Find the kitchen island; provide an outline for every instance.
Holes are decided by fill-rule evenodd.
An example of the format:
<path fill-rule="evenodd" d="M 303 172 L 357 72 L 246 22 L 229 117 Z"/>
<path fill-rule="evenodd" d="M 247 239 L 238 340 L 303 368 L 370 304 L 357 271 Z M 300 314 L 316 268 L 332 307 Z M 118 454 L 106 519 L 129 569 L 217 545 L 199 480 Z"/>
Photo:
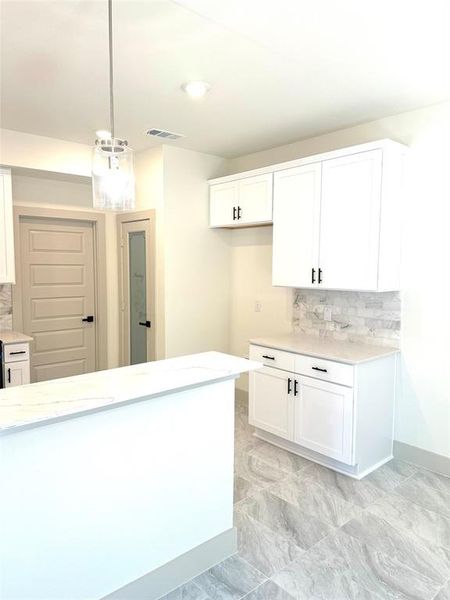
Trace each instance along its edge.
<path fill-rule="evenodd" d="M 0 390 L 0 436 L 1 466 L 0 597 L 9 599 L 88 600 L 104 598 L 155 599 L 236 551 L 233 510 L 234 382 L 240 374 L 261 367 L 260 363 L 214 352 L 199 354 Z"/>

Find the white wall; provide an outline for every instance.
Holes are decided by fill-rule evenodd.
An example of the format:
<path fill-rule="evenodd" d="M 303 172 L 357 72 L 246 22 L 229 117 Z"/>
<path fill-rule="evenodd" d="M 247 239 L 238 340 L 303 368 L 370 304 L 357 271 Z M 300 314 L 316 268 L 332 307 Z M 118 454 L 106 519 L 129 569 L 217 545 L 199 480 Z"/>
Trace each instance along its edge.
<path fill-rule="evenodd" d="M 207 179 L 215 176 L 219 170 L 224 168 L 224 159 L 172 146 L 166 145 L 137 154 L 135 162 L 137 189 L 137 210 L 156 209 L 156 351 L 157 359 L 208 350 L 228 351 L 229 329 L 230 263 L 229 232 L 208 229 L 208 190 Z"/>
<path fill-rule="evenodd" d="M 396 440 L 444 455 L 450 455 L 450 314 L 450 102 L 405 113 L 270 150 L 249 155 L 228 161 L 225 173 L 232 173 L 386 137 L 405 143 L 411 148 L 409 162 L 403 224 L 402 305 L 402 374 L 396 414 Z M 259 329 L 261 333 L 274 326 L 274 318 L 279 323 L 281 332 L 285 324 L 283 319 L 276 315 L 285 315 L 285 296 L 271 288 L 269 276 L 265 277 L 266 285 L 261 289 L 262 280 L 253 274 L 270 270 L 270 252 L 268 246 L 259 251 L 264 234 L 249 229 L 235 234 L 233 246 L 233 289 L 231 307 L 232 350 L 241 352 L 250 334 L 250 327 L 242 327 L 249 317 L 249 305 L 266 293 L 269 299 L 270 309 L 266 318 L 260 317 Z"/>
<path fill-rule="evenodd" d="M 248 356 L 248 340 L 254 337 L 276 335 L 292 332 L 293 289 L 289 288 L 273 287 L 271 282 L 272 272 L 272 226 L 232 230 L 231 245 L 231 267 L 230 352 L 235 355 Z M 239 389 L 248 390 L 248 376 L 244 375 L 238 380 L 237 385 Z M 261 312 L 255 312 L 255 302 L 260 302 Z"/>
<path fill-rule="evenodd" d="M 166 276 L 165 281 L 166 311 L 166 353 L 168 357 L 210 350 L 227 351 L 229 342 L 230 259 L 229 231 L 209 229 L 208 190 L 207 179 L 215 176 L 224 163 L 224 159 L 172 146 L 164 146 L 165 253 Z"/>
<path fill-rule="evenodd" d="M 135 158 L 136 198 L 136 210 L 145 210 L 154 209 L 156 218 L 155 229 L 155 279 L 156 283 L 155 298 L 155 336 L 156 360 L 164 359 L 166 355 L 165 338 L 165 269 L 164 254 L 165 250 L 164 219 L 164 197 L 163 182 L 164 168 L 163 147 L 161 146 L 137 154 Z"/>
<path fill-rule="evenodd" d="M 34 169 L 45 171 L 91 177 L 92 148 L 87 145 L 5 129 L 0 129 L 0 164 L 7 166 Z"/>

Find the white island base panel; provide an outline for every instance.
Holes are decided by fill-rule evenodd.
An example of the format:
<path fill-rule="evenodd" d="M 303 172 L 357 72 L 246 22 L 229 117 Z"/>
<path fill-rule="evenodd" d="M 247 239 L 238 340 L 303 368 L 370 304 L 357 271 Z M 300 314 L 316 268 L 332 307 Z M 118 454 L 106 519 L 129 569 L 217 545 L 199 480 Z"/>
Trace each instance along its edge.
<path fill-rule="evenodd" d="M 137 595 L 116 593 L 118 597 L 155 599 L 185 581 L 235 552 L 236 548 L 233 532 L 233 484 L 234 374 L 229 379 L 216 382 L 207 382 L 200 386 L 80 415 L 60 421 L 45 423 L 0 437 L 2 486 L 0 505 L 2 520 L 0 550 L 2 577 L 0 597 L 7 599 L 84 600 L 100 599 L 158 569 L 202 545 L 209 554 L 201 556 L 197 553 L 194 572 L 185 567 L 155 581 L 149 576 Z M 207 542 L 214 539 L 216 543 L 212 551 Z"/>

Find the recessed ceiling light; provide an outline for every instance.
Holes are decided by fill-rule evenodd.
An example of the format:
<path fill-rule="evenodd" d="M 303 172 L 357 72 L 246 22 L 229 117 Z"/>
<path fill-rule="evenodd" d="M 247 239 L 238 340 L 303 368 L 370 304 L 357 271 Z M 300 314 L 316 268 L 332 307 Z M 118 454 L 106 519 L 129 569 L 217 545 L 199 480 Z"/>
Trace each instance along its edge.
<path fill-rule="evenodd" d="M 107 130 L 97 130 L 96 133 L 97 138 L 102 139 L 107 139 L 111 138 L 111 132 Z"/>
<path fill-rule="evenodd" d="M 190 97 L 195 98 L 199 98 L 203 97 L 210 88 L 210 86 L 207 82 L 199 81 L 189 81 L 191 82 L 184 83 L 181 87 Z"/>

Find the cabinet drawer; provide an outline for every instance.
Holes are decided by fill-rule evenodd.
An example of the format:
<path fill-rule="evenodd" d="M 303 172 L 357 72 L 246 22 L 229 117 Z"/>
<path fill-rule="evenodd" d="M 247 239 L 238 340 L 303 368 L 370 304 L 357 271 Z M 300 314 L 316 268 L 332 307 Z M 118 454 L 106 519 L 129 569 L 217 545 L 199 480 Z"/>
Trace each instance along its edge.
<path fill-rule="evenodd" d="M 261 362 L 266 366 L 273 367 L 289 371 L 294 371 L 295 361 L 296 358 L 294 354 L 287 352 L 270 348 L 254 345 L 250 345 L 250 349 L 249 356 L 250 360 L 253 360 Z"/>
<path fill-rule="evenodd" d="M 29 343 L 18 343 L 16 344 L 8 344 L 4 346 L 4 362 L 6 363 L 20 361 L 24 361 L 29 359 Z"/>
<path fill-rule="evenodd" d="M 353 366 L 323 359 L 302 355 L 295 355 L 295 372 L 304 375 L 350 387 L 354 386 L 354 373 Z"/>

